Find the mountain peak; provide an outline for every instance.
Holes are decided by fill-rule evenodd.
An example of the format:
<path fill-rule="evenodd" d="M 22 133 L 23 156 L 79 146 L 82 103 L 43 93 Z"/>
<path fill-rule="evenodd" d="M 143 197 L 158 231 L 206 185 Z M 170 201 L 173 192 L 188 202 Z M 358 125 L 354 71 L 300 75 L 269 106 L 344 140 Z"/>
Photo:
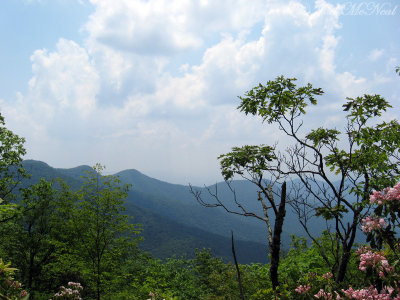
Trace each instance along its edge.
<path fill-rule="evenodd" d="M 46 163 L 45 162 L 31 159 L 27 159 L 29 160 L 24 160 L 22 163 L 25 168 L 34 166 L 38 166 L 50 168 L 50 166 Z"/>

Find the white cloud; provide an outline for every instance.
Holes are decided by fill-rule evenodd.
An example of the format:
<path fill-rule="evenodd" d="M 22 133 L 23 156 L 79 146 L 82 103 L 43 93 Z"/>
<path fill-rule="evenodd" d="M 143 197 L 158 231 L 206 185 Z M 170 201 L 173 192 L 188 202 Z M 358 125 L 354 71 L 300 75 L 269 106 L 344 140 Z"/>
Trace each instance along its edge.
<path fill-rule="evenodd" d="M 49 53 L 46 49 L 38 50 L 31 56 L 33 76 L 29 82 L 29 98 L 33 105 L 42 105 L 53 109 L 52 113 L 48 112 L 50 116 L 56 113 L 56 110 L 62 111 L 67 109 L 71 109 L 83 116 L 87 116 L 95 108 L 96 96 L 99 88 L 98 83 L 98 74 L 85 49 L 74 42 L 63 39 L 60 39 L 57 44 L 56 51 Z"/>
<path fill-rule="evenodd" d="M 90 0 L 96 10 L 85 27 L 92 39 L 105 44 L 113 49 L 129 51 L 143 55 L 169 55 L 183 51 L 197 48 L 203 45 L 205 38 L 216 32 L 221 32 L 246 29 L 261 21 L 266 8 L 262 0 L 248 1 L 240 0 L 206 1 L 175 0 L 171 1 L 161 0 L 132 0 L 128 1 L 120 0 L 113 1 L 99 0 Z"/>
<path fill-rule="evenodd" d="M 187 49 L 198 47 L 202 42 L 196 36 L 185 30 L 187 21 L 185 15 L 182 13 L 187 5 L 187 1 L 174 1 L 170 2 L 162 1 L 111 1 L 93 0 L 96 10 L 85 27 L 92 38 L 114 49 L 123 50 L 143 55 L 168 54 Z"/>
<path fill-rule="evenodd" d="M 236 98 L 260 82 L 264 83 L 280 75 L 299 78 L 298 85 L 308 82 L 327 91 L 327 95 L 322 97 L 321 106 L 310 110 L 311 121 L 304 126 L 341 126 L 342 119 L 334 110 L 340 111 L 345 96 L 355 97 L 376 86 L 389 83 L 388 78 L 377 72 L 358 77 L 349 70 L 337 70 L 337 49 L 343 42 L 340 36 L 342 7 L 322 0 L 316 1 L 313 11 L 296 1 L 228 0 L 215 1 L 163 0 L 90 0 L 95 10 L 84 27 L 87 37 L 82 46 L 71 40 L 60 39 L 54 51 L 38 50 L 31 56 L 33 73 L 27 94 L 18 96 L 15 102 L 1 102 L 14 126 L 21 129 L 21 134 L 29 139 L 29 152 L 35 157 L 56 165 L 71 166 L 81 163 L 93 164 L 98 161 L 111 167 L 111 171 L 129 168 L 137 168 L 144 172 L 164 174 L 173 173 L 177 181 L 180 174 L 199 173 L 205 179 L 211 173 L 218 174 L 217 156 L 236 145 L 266 143 L 271 144 L 284 139 L 276 128 L 265 126 L 259 119 L 244 115 L 235 109 L 240 101 Z M 370 51 L 370 58 L 378 59 L 383 53 L 377 49 Z"/>
<path fill-rule="evenodd" d="M 368 59 L 371 61 L 375 61 L 379 59 L 383 54 L 384 53 L 384 49 L 373 49 L 368 56 Z"/>
<path fill-rule="evenodd" d="M 172 88 L 181 84 L 180 91 L 184 90 L 182 84 L 189 84 L 189 89 L 193 88 L 197 90 L 202 81 L 199 77 L 195 78 L 188 73 L 187 77 L 176 77 L 174 83 L 170 81 L 172 70 L 174 78 L 179 71 L 179 67 L 174 70 L 169 69 L 169 65 L 174 65 L 179 60 L 182 53 L 193 56 L 194 51 L 207 50 L 210 38 L 218 40 L 221 33 L 231 33 L 244 32 L 258 22 L 262 21 L 265 10 L 265 6 L 261 0 L 249 2 L 241 0 L 237 1 L 230 0 L 218 1 L 197 1 L 178 0 L 170 1 L 158 0 L 144 1 L 140 0 L 130 1 L 117 0 L 112 2 L 99 0 L 91 0 L 96 9 L 85 26 L 89 36 L 86 45 L 95 62 L 97 67 L 102 75 L 101 82 L 101 95 L 109 95 L 100 101 L 112 102 L 121 104 L 133 95 L 150 94 L 159 94 L 160 89 L 164 91 L 171 88 L 164 88 L 159 82 L 161 77 L 163 84 L 171 84 Z M 187 98 L 188 92 L 184 91 L 184 95 L 176 94 L 171 96 L 176 98 L 173 103 L 194 106 L 194 101 L 201 102 L 203 100 L 194 100 Z M 187 62 L 182 63 L 188 66 L 186 70 L 190 69 Z M 199 80 L 196 84 L 190 79 Z"/>

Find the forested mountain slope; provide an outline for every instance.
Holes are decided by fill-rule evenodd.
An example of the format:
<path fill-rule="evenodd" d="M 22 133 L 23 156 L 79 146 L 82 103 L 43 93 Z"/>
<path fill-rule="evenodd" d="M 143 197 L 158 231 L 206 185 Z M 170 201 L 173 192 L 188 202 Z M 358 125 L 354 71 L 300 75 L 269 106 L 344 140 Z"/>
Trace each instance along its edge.
<path fill-rule="evenodd" d="M 133 216 L 133 222 L 142 224 L 142 235 L 144 239 L 141 243 L 141 248 L 160 258 L 185 255 L 192 257 L 196 249 L 211 248 L 214 254 L 227 260 L 231 260 L 230 235 L 233 230 L 236 239 L 238 255 L 241 263 L 262 262 L 267 261 L 267 253 L 266 226 L 261 220 L 229 214 L 219 208 L 206 208 L 199 205 L 190 191 L 189 186 L 168 183 L 147 176 L 136 170 L 125 170 L 116 174 L 122 182 L 132 185 L 126 200 L 127 214 Z M 82 183 L 81 177 L 85 171 L 92 170 L 90 166 L 80 166 L 68 169 L 53 168 L 43 162 L 31 160 L 26 160 L 23 164 L 27 171 L 32 175 L 30 179 L 23 182 L 23 187 L 38 182 L 41 176 L 48 180 L 59 178 L 63 179 L 73 190 L 79 189 Z M 257 199 L 257 190 L 254 185 L 246 181 L 233 181 L 230 186 L 235 190 L 237 199 L 250 211 L 256 212 L 262 215 L 261 205 Z M 284 226 L 283 241 L 283 249 L 288 249 L 290 241 L 290 233 L 298 236 L 305 235 L 298 222 L 297 217 L 288 205 Z M 218 184 L 218 197 L 231 208 L 236 210 L 232 192 L 224 182 Z M 316 220 L 311 224 L 310 231 L 318 235 L 325 226 L 324 220 Z M 195 187 L 206 201 L 215 201 L 205 187 Z M 209 186 L 210 190 L 215 191 L 215 186 Z"/>
<path fill-rule="evenodd" d="M 133 222 L 142 224 L 142 235 L 144 239 L 139 246 L 157 257 L 162 258 L 185 255 L 192 258 L 196 249 L 211 248 L 214 254 L 221 257 L 225 260 L 232 260 L 230 234 L 232 229 L 235 235 L 237 254 L 241 263 L 260 262 L 267 262 L 267 250 L 263 224 L 246 224 L 247 220 L 242 220 L 213 209 L 207 209 L 200 206 L 191 195 L 187 186 L 170 184 L 146 176 L 135 170 L 127 170 L 117 174 L 123 183 L 130 183 L 132 187 L 126 202 L 127 214 L 133 216 Z M 26 160 L 23 164 L 29 174 L 33 175 L 27 180 L 23 180 L 22 187 L 38 182 L 42 177 L 48 180 L 59 178 L 63 180 L 74 190 L 78 190 L 82 183 L 81 177 L 85 170 L 91 170 L 90 166 L 81 166 L 70 169 L 59 169 L 53 168 L 43 162 L 31 160 Z"/>

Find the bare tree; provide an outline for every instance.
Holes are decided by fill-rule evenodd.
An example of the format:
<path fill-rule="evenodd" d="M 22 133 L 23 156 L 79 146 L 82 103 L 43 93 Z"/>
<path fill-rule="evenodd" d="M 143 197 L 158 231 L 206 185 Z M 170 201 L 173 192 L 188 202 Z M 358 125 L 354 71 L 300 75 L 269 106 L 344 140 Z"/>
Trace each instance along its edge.
<path fill-rule="evenodd" d="M 286 182 L 281 183 L 281 191 L 278 193 L 272 189 L 284 179 L 281 176 L 273 177 L 277 172 L 268 172 L 275 170 L 278 166 L 271 166 L 270 163 L 276 161 L 275 149 L 273 147 L 255 146 L 245 146 L 240 148 L 234 147 L 232 152 L 220 156 L 222 173 L 227 185 L 232 193 L 236 209 L 232 209 L 222 201 L 218 195 L 218 186 L 215 184 L 215 190 L 207 188 L 208 193 L 212 196 L 215 202 L 208 202 L 203 199 L 201 195 L 201 191 L 196 190 L 190 185 L 190 190 L 200 204 L 206 207 L 220 207 L 229 213 L 258 219 L 266 224 L 267 230 L 268 242 L 271 256 L 270 271 L 270 278 L 274 289 L 279 285 L 278 274 L 278 270 L 280 255 L 281 237 L 284 220 L 286 213 Z M 258 187 L 258 200 L 262 208 L 263 214 L 260 214 L 254 211 L 248 211 L 245 206 L 238 198 L 235 190 L 233 189 L 230 181 L 234 175 L 240 175 L 242 179 L 245 179 L 254 184 Z M 270 174 L 272 180 L 264 180 L 265 173 Z M 272 217 L 275 221 L 272 227 Z M 281 199 L 278 203 L 276 196 Z"/>

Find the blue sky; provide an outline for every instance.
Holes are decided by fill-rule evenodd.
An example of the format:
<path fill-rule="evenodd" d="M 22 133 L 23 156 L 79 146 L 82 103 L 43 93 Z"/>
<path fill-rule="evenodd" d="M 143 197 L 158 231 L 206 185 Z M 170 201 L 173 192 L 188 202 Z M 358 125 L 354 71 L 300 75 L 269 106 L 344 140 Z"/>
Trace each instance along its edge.
<path fill-rule="evenodd" d="M 278 141 L 283 150 L 287 141 L 276 128 L 261 124 L 258 119 L 240 114 L 236 109 L 240 96 L 260 82 L 264 83 L 280 75 L 297 77 L 299 85 L 309 82 L 325 91 L 317 107 L 313 107 L 306 117 L 304 129 L 320 126 L 343 128 L 344 122 L 341 106 L 347 97 L 355 97 L 366 93 L 383 95 L 393 106 L 383 119 L 400 118 L 400 79 L 393 70 L 400 64 L 400 0 L 364 1 L 341 1 L 223 0 L 217 1 L 193 0 L 5 0 L 0 11 L 0 109 L 9 128 L 26 139 L 27 159 L 42 160 L 55 167 L 72 167 L 82 164 L 94 165 L 97 161 L 105 165 L 110 173 L 133 168 L 153 177 L 176 183 L 210 184 L 220 179 L 217 156 L 236 146 L 247 144 L 273 144 Z"/>

